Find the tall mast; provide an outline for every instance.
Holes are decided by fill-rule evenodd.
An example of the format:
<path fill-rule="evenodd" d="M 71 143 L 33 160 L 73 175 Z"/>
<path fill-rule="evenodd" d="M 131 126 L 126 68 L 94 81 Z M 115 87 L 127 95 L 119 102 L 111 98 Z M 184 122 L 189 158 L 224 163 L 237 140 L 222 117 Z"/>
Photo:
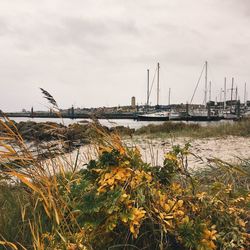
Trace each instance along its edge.
<path fill-rule="evenodd" d="M 208 67 L 208 63 L 206 60 L 205 65 L 205 97 L 204 102 L 205 100 L 205 106 L 207 106 L 207 79 Z"/>
<path fill-rule="evenodd" d="M 147 103 L 146 101 L 147 105 L 147 109 L 149 105 L 149 69 L 147 69 Z"/>
<path fill-rule="evenodd" d="M 234 82 L 234 78 L 232 78 L 232 82 L 231 93 L 231 101 L 232 103 L 233 96 L 233 92 Z"/>
<path fill-rule="evenodd" d="M 238 98 L 238 87 L 236 85 L 236 89 L 235 92 L 236 90 L 235 97 L 236 102 Z"/>
<path fill-rule="evenodd" d="M 170 105 L 170 100 L 171 92 L 171 88 L 169 88 L 169 92 L 168 103 L 169 107 Z"/>
<path fill-rule="evenodd" d="M 245 81 L 244 94 L 244 106 L 246 107 L 247 106 L 246 93 L 246 83 Z"/>
<path fill-rule="evenodd" d="M 211 80 L 209 83 L 209 103 L 211 100 Z"/>
<path fill-rule="evenodd" d="M 159 73 L 160 65 L 161 64 L 157 63 L 157 107 L 159 104 Z"/>
<path fill-rule="evenodd" d="M 233 92 L 234 82 L 234 78 L 232 78 L 232 82 L 231 95 L 231 112 L 232 110 L 232 106 Z"/>
<path fill-rule="evenodd" d="M 226 100 L 227 96 L 226 91 L 227 93 L 226 84 L 226 76 L 224 79 L 224 109 L 226 109 Z"/>

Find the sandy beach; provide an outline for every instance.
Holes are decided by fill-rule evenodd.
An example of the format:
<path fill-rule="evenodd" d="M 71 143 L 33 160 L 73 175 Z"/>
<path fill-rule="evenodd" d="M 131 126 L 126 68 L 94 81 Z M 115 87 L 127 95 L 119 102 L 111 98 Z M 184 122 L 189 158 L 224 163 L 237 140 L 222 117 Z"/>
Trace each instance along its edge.
<path fill-rule="evenodd" d="M 187 143 L 191 143 L 190 151 L 191 153 L 188 157 L 189 168 L 194 170 L 200 168 L 205 167 L 210 160 L 215 158 L 232 163 L 236 163 L 240 161 L 239 159 L 250 159 L 250 139 L 245 137 L 237 137 L 229 136 L 225 138 L 209 138 L 197 139 L 184 137 L 170 138 L 164 138 L 166 139 L 159 138 L 149 139 L 145 137 L 141 136 L 137 136 L 130 139 L 125 139 L 124 142 L 129 147 L 133 146 L 137 146 L 140 150 L 142 155 L 143 160 L 154 165 L 162 165 L 164 157 L 164 154 L 171 150 L 173 145 L 178 145 L 183 146 Z M 93 145 L 87 145 L 80 148 L 79 152 L 78 161 L 78 167 L 81 168 L 91 159 L 95 159 L 95 150 Z M 74 151 L 66 157 L 70 162 L 76 160 L 77 151 Z"/>
<path fill-rule="evenodd" d="M 177 145 L 183 146 L 187 143 L 191 143 L 190 152 L 193 154 L 188 156 L 188 160 L 190 168 L 197 168 L 206 166 L 208 161 L 211 159 L 216 158 L 220 159 L 224 161 L 236 163 L 239 162 L 239 158 L 244 159 L 250 158 L 250 139 L 245 137 L 237 137 L 229 136 L 225 138 L 209 138 L 199 139 L 178 137 L 176 138 L 168 138 L 164 139 L 156 138 L 152 140 L 140 137 L 134 139 L 133 143 L 139 146 L 144 160 L 153 164 L 157 164 L 161 165 L 164 158 L 164 154 L 172 149 L 172 146 Z M 196 155 L 197 157 L 193 156 Z"/>

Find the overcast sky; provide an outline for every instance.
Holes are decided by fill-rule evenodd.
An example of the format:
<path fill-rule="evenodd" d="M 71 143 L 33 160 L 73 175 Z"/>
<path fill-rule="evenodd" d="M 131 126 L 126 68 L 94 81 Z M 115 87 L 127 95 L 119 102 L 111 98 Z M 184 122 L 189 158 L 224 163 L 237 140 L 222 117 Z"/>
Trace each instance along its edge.
<path fill-rule="evenodd" d="M 39 0 L 0 0 L 0 109 L 6 111 L 28 109 L 33 105 L 35 110 L 40 109 L 46 109 L 47 103 L 42 97 L 39 87 L 44 88 L 52 94 L 62 109 L 73 105 L 77 107 L 87 107 L 125 105 L 129 104 L 131 97 L 135 96 L 138 104 L 145 103 L 146 99 L 146 72 L 149 67 L 152 79 L 157 62 L 161 64 L 160 75 L 160 104 L 168 104 L 168 88 L 172 90 L 171 102 L 185 102 L 190 100 L 205 60 L 209 63 L 208 79 L 212 81 L 212 98 L 219 97 L 219 90 L 223 86 L 224 76 L 230 77 L 234 76 L 239 89 L 240 96 L 243 100 L 244 83 L 247 82 L 250 90 L 250 0 Z M 204 82 L 203 78 L 194 99 L 195 103 L 202 102 L 204 93 Z M 156 93 L 156 85 L 152 89 L 151 103 L 155 105 Z"/>

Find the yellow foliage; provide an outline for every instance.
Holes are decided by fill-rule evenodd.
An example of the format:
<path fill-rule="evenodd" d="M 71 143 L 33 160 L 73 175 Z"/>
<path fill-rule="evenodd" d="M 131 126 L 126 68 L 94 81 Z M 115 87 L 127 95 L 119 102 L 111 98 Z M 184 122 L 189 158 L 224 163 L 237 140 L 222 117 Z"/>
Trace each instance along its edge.
<path fill-rule="evenodd" d="M 133 177 L 130 183 L 131 188 L 134 189 L 139 185 L 145 181 L 150 183 L 152 180 L 152 178 L 151 173 L 146 173 L 145 171 L 141 170 L 142 171 L 138 170 L 135 170 L 134 173 Z"/>
<path fill-rule="evenodd" d="M 203 239 L 201 241 L 202 245 L 206 246 L 207 248 L 212 250 L 217 248 L 216 247 L 216 246 L 214 242 L 216 240 L 217 236 L 217 231 L 213 229 L 209 230 L 206 228 L 203 233 Z"/>
<path fill-rule="evenodd" d="M 239 219 L 238 222 L 239 225 L 243 227 L 247 226 L 246 225 L 246 223 L 241 219 Z"/>
<path fill-rule="evenodd" d="M 139 185 L 146 181 L 146 182 L 151 183 L 152 179 L 151 173 L 146 173 L 145 171 L 141 170 L 135 170 L 135 171 L 128 167 L 114 167 L 116 168 L 112 168 L 111 172 L 106 173 L 102 174 L 102 175 L 98 183 L 100 185 L 98 189 L 98 193 L 104 192 L 107 188 L 114 189 L 115 186 L 119 185 L 123 185 L 127 182 L 133 190 L 134 189 Z"/>
<path fill-rule="evenodd" d="M 232 184 L 228 184 L 226 189 L 225 190 L 225 191 L 228 195 L 232 190 Z"/>
<path fill-rule="evenodd" d="M 206 192 L 200 192 L 202 193 L 197 193 L 196 196 L 198 199 L 198 200 L 203 201 L 205 197 L 207 194 Z"/>
<path fill-rule="evenodd" d="M 176 155 L 170 152 L 164 155 L 165 159 L 169 160 L 170 161 L 177 162 L 178 160 Z"/>
<path fill-rule="evenodd" d="M 167 194 L 162 192 L 162 191 L 154 189 L 152 189 L 152 193 L 154 194 L 155 201 L 154 199 L 154 208 L 153 210 L 155 215 L 165 226 L 164 230 L 166 231 L 170 230 L 171 232 L 174 228 L 174 224 L 182 224 L 189 219 L 188 216 L 185 216 L 184 206 L 184 201 L 180 199 L 174 198 L 170 199 Z"/>
<path fill-rule="evenodd" d="M 130 230 L 130 231 L 136 239 L 137 238 L 139 231 L 140 225 L 145 217 L 146 212 L 142 207 L 138 208 L 133 207 L 131 211 L 131 213 L 130 220 L 131 220 L 129 224 Z"/>
<path fill-rule="evenodd" d="M 170 185 L 170 189 L 173 193 L 178 194 L 182 194 L 183 190 L 181 187 L 182 186 L 178 183 L 174 182 Z"/>
<path fill-rule="evenodd" d="M 188 223 L 190 221 L 188 216 L 186 215 L 181 221 L 182 224 Z"/>
<path fill-rule="evenodd" d="M 114 167 L 116 168 L 112 168 L 111 172 L 107 173 L 104 173 L 101 177 L 98 183 L 100 184 L 98 191 L 100 193 L 105 191 L 107 189 L 105 188 L 110 188 L 112 190 L 115 186 L 119 184 L 122 185 L 130 178 L 132 173 L 132 169 L 128 168 L 118 167 Z"/>
<path fill-rule="evenodd" d="M 178 200 L 177 203 L 177 205 L 180 209 L 183 205 L 183 200 Z"/>

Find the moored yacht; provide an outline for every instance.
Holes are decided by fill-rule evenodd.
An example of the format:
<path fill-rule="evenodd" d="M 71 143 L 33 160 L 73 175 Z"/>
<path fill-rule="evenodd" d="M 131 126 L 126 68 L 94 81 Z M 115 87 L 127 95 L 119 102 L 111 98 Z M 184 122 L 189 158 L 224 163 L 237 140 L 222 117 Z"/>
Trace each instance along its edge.
<path fill-rule="evenodd" d="M 169 120 L 176 121 L 185 120 L 186 116 L 186 112 L 184 111 L 179 111 L 181 112 L 175 111 L 171 111 L 169 114 Z"/>
<path fill-rule="evenodd" d="M 137 116 L 137 120 L 142 121 L 168 121 L 169 119 L 169 112 L 167 111 L 163 111 L 159 112 L 143 114 Z"/>

